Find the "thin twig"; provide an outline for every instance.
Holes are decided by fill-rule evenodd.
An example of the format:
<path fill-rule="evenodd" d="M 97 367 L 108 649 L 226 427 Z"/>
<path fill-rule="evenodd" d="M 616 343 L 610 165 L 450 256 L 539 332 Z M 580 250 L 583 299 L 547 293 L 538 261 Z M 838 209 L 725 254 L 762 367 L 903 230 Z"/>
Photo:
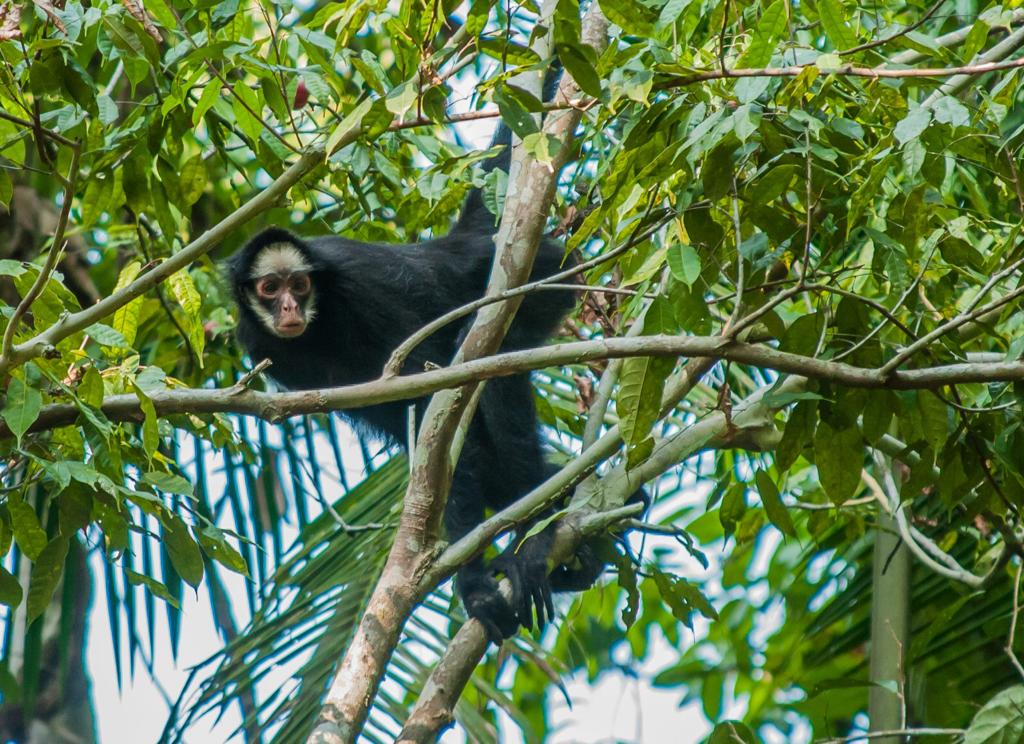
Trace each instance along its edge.
<path fill-rule="evenodd" d="M 58 143 L 71 147 L 77 147 L 78 143 L 52 130 L 40 126 L 36 126 L 33 122 L 20 118 L 0 109 L 0 118 L 8 121 L 22 127 L 39 132 Z"/>
<path fill-rule="evenodd" d="M 384 367 L 382 378 L 387 379 L 398 374 L 410 353 L 427 338 L 443 327 L 488 305 L 509 300 L 536 290 L 540 287 L 566 279 L 588 269 L 602 264 L 631 249 L 648 238 L 661 227 L 673 215 L 669 215 L 623 245 L 585 262 L 539 280 L 507 290 L 496 295 L 484 297 L 450 311 L 427 324 L 411 335 L 397 347 Z M 585 289 L 586 287 L 573 285 L 577 289 Z"/>
<path fill-rule="evenodd" d="M 1013 609 L 1007 643 L 1005 650 L 1012 664 L 1023 680 L 1024 678 L 1024 668 L 1014 651 L 1014 645 L 1016 630 L 1020 609 L 1019 597 L 1022 572 L 1024 568 L 1024 564 L 1018 565 L 1013 587 Z"/>
<path fill-rule="evenodd" d="M 1024 67 L 1024 57 L 1007 61 L 943 68 L 926 68 L 895 70 L 881 67 L 862 67 L 851 65 L 845 65 L 833 68 L 819 68 L 814 65 L 797 65 L 781 67 L 753 68 L 740 68 L 723 71 L 710 71 L 684 76 L 673 76 L 655 87 L 659 89 L 669 89 L 722 79 L 757 77 L 797 77 L 809 69 L 818 69 L 823 74 L 844 77 L 859 77 L 872 79 L 887 78 L 894 79 L 936 77 L 948 77 L 960 75 L 973 76 Z"/>
<path fill-rule="evenodd" d="M 938 0 L 919 20 L 914 23 L 887 37 L 869 42 L 844 50 L 837 52 L 838 55 L 843 56 L 853 54 L 862 51 L 881 46 L 901 37 L 917 29 L 936 13 L 940 7 L 944 4 L 945 0 Z"/>
<path fill-rule="evenodd" d="M 43 290 L 50 278 L 66 245 L 64 237 L 77 182 L 79 161 L 81 149 L 79 143 L 72 143 L 72 158 L 66 183 L 62 207 L 58 219 L 49 253 L 32 286 L 15 309 L 4 332 L 0 352 L 0 366 L 10 360 L 14 337 L 22 319 Z"/>
<path fill-rule="evenodd" d="M 239 393 L 245 391 L 254 379 L 262 374 L 273 363 L 271 359 L 265 358 L 257 364 L 250 370 L 243 375 L 234 385 L 230 390 L 234 393 Z"/>
<path fill-rule="evenodd" d="M 919 351 L 927 347 L 935 340 L 978 317 L 996 308 L 1001 307 L 1020 296 L 1024 295 L 1024 286 L 979 308 L 976 307 L 983 297 L 999 282 L 1024 264 L 1024 259 L 1019 259 L 1001 271 L 996 273 L 978 292 L 965 309 L 955 317 L 939 326 L 902 350 L 881 368 L 882 374 L 889 374 L 897 369 Z"/>
<path fill-rule="evenodd" d="M 847 736 L 815 740 L 814 744 L 843 744 L 864 739 L 873 739 L 891 737 L 899 739 L 907 737 L 928 736 L 961 736 L 966 733 L 964 729 L 946 728 L 915 728 L 911 729 L 899 729 L 868 732 L 862 732 Z"/>

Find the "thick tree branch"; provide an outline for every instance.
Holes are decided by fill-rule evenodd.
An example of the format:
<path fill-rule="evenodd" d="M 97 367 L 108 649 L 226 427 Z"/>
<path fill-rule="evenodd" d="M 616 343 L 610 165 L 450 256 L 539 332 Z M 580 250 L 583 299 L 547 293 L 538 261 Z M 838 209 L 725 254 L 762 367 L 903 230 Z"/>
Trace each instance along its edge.
<path fill-rule="evenodd" d="M 273 393 L 231 388 L 226 390 L 184 389 L 152 392 L 150 396 L 159 415 L 226 413 L 249 414 L 274 422 L 291 416 L 358 408 L 398 400 L 408 400 L 485 379 L 510 375 L 547 367 L 637 356 L 670 356 L 728 361 L 858 388 L 899 390 L 932 389 L 955 384 L 1024 381 L 1024 361 L 987 361 L 956 363 L 887 373 L 881 368 L 865 368 L 781 351 L 765 345 L 731 341 L 719 337 L 659 335 L 584 341 L 504 353 L 422 373 L 321 390 Z M 75 423 L 80 410 L 73 404 L 53 404 L 44 406 L 30 431 L 41 431 Z M 111 420 L 138 420 L 142 414 L 136 395 L 108 395 L 101 408 Z M 11 435 L 8 430 L 0 425 L 0 437 Z"/>
<path fill-rule="evenodd" d="M 471 676 L 489 646 L 489 640 L 482 624 L 472 619 L 465 622 L 449 643 L 442 657 L 430 675 L 407 720 L 397 741 L 403 744 L 428 744 L 436 741 L 439 734 L 454 722 L 454 708 Z M 635 516 L 642 507 L 638 503 L 605 512 L 577 512 L 557 522 L 549 563 L 553 567 L 571 559 L 579 545 L 588 536 L 604 532 L 611 526 Z M 502 582 L 502 590 L 511 595 L 511 587 L 507 580 Z"/>
<path fill-rule="evenodd" d="M 452 475 L 451 446 L 462 419 L 471 416 L 477 398 L 472 384 L 433 396 L 425 412 L 412 458 L 409 484 L 396 537 L 383 572 L 332 683 L 310 741 L 328 743 L 353 741 L 361 730 L 404 623 L 420 596 L 419 577 L 432 561 Z M 527 282 L 553 196 L 559 171 L 568 158 L 581 113 L 574 108 L 549 114 L 542 129 L 562 144 L 553 162 L 544 164 L 523 155 L 520 148 L 514 148 L 509 177 L 510 188 L 496 242 L 497 248 L 486 293 L 493 296 Z M 487 356 L 497 351 L 522 297 L 481 308 L 455 356 L 455 363 Z M 595 2 L 584 21 L 583 38 L 600 52 L 607 42 L 606 24 Z M 578 91 L 567 76 L 562 82 L 558 101 L 571 100 Z M 546 33 L 535 37 L 534 44 L 546 45 Z M 595 32 L 593 18 L 603 21 Z M 479 384 L 479 378 L 464 381 Z"/>

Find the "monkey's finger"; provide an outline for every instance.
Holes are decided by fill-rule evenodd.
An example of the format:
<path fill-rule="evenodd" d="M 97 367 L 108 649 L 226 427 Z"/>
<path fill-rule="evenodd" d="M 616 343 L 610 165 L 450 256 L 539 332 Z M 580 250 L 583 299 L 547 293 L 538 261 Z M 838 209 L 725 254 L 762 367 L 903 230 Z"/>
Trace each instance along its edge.
<path fill-rule="evenodd" d="M 554 619 L 553 595 L 549 584 L 546 580 L 543 586 L 544 603 L 547 611 L 547 615 L 549 622 Z"/>
<path fill-rule="evenodd" d="M 538 630 L 543 630 L 546 623 L 545 611 L 546 603 L 544 595 L 545 591 L 543 585 L 539 584 L 534 586 L 533 591 L 533 603 L 535 607 L 537 619 L 537 624 Z"/>
<path fill-rule="evenodd" d="M 528 630 L 533 630 L 533 609 L 535 601 L 534 593 L 535 589 L 534 585 L 524 583 L 523 590 L 519 600 L 518 612 L 521 624 Z"/>
<path fill-rule="evenodd" d="M 528 590 L 523 592 L 517 612 L 520 622 L 528 631 L 532 631 L 533 627 L 533 601 L 532 590 Z"/>

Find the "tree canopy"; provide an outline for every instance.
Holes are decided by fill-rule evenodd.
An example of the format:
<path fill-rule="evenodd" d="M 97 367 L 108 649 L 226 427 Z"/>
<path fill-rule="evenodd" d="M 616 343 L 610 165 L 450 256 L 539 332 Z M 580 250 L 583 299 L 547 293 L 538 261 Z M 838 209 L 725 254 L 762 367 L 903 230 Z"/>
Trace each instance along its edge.
<path fill-rule="evenodd" d="M 220 2 L 0 2 L 0 603 L 4 621 L 0 739 L 67 742 L 66 730 L 92 738 L 83 630 L 90 591 L 104 601 L 122 684 L 159 645 L 179 648 L 185 587 L 207 591 L 226 648 L 198 669 L 167 714 L 166 740 L 183 740 L 227 709 L 239 741 L 431 741 L 454 720 L 471 741 L 491 741 L 511 725 L 529 742 L 552 733 L 551 709 L 570 675 L 592 681 L 625 668 L 701 707 L 713 742 L 814 742 L 931 740 L 989 744 L 1024 740 L 1024 668 L 1018 636 L 1024 505 L 1024 160 L 1024 9 L 983 2 L 628 0 L 522 2 Z M 452 364 L 426 371 L 402 368 L 412 338 L 373 382 L 316 392 L 282 392 L 265 383 L 261 359 L 244 359 L 232 335 L 236 314 L 220 263 L 262 225 L 377 242 L 410 242 L 446 233 L 473 187 L 500 220 L 488 299 L 462 312 L 474 320 Z M 451 597 L 450 575 L 499 536 L 555 504 L 558 533 L 552 563 L 569 559 L 583 535 L 620 534 L 611 569 L 595 589 L 560 599 L 558 620 L 541 633 L 521 633 L 496 651 Z M 487 378 L 533 369 L 537 403 L 558 474 L 451 545 L 438 527 L 461 435 Z M 518 297 L 575 281 L 580 301 L 552 346 L 496 354 Z M 331 412 L 428 394 L 434 397 L 409 457 L 367 432 L 352 432 Z M 583 268 L 558 280 L 526 284 L 541 234 L 553 233 Z M 480 167 L 493 152 L 465 127 L 493 128 L 501 120 L 516 134 L 510 175 Z M 556 97 L 542 100 L 544 72 L 565 69 Z M 647 510 L 627 500 L 643 482 L 655 498 Z"/>

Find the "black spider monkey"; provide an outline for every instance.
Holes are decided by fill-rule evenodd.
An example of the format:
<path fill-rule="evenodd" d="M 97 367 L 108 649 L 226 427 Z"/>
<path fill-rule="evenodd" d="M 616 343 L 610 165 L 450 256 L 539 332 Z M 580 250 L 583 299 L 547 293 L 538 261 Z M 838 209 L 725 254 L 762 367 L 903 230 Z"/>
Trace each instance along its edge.
<path fill-rule="evenodd" d="M 271 359 L 270 375 L 288 389 L 312 389 L 377 380 L 393 349 L 429 321 L 484 294 L 494 253 L 495 217 L 486 209 L 479 188 L 469 194 L 460 217 L 448 236 L 411 244 L 370 244 L 335 236 L 300 238 L 280 228 L 268 228 L 256 236 L 229 260 L 230 277 L 239 310 L 238 339 L 253 360 Z M 502 509 L 541 483 L 557 469 L 544 459 L 529 376 L 522 374 L 487 381 L 453 476 L 444 520 L 449 539 L 458 540 L 484 519 L 486 509 Z M 547 563 L 553 536 L 551 526 L 522 543 L 518 535 L 507 550 L 488 564 L 479 556 L 458 572 L 456 586 L 469 615 L 480 619 L 494 642 L 514 634 L 520 624 L 532 629 L 534 611 L 540 628 L 553 614 L 552 591 L 578 591 L 590 587 L 604 569 L 597 540 L 582 544 L 572 568 L 561 566 L 549 575 Z M 536 347 L 546 342 L 575 303 L 572 291 L 547 291 L 526 295 L 502 344 L 502 350 Z M 405 444 L 408 402 L 390 402 L 344 412 L 350 420 L 397 443 Z M 427 364 L 446 365 L 456 352 L 467 325 L 448 325 L 421 343 L 408 359 L 405 369 L 419 371 Z M 530 280 L 548 276 L 562 269 L 564 250 L 554 239 L 541 240 Z M 511 132 L 501 124 L 493 142 L 505 149 L 485 164 L 485 170 L 509 167 Z M 498 592 L 497 574 L 508 576 L 514 590 L 511 604 Z M 428 397 L 415 400 L 417 421 L 421 421 Z"/>

